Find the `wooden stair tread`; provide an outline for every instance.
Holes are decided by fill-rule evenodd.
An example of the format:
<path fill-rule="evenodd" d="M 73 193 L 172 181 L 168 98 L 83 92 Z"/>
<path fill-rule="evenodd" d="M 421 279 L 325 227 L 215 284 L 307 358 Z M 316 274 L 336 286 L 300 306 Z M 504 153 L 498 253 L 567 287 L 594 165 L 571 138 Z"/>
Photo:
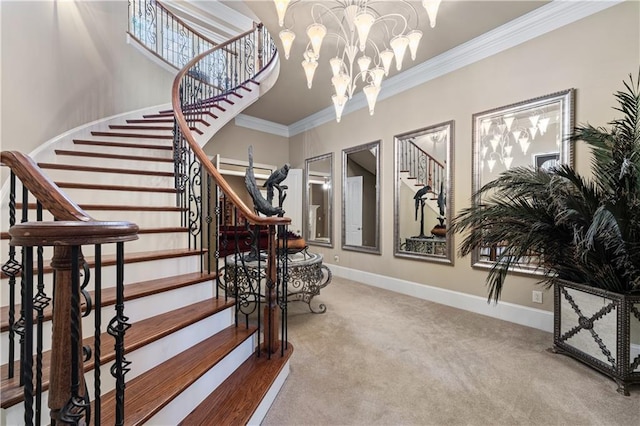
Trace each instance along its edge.
<path fill-rule="evenodd" d="M 108 127 L 114 130 L 149 130 L 168 131 L 172 131 L 174 126 L 160 126 L 156 125 L 148 126 L 144 126 L 137 124 L 113 124 Z"/>
<path fill-rule="evenodd" d="M 140 228 L 138 232 L 140 234 L 148 234 L 165 233 L 184 232 L 188 232 L 190 228 L 184 227 L 159 227 L 155 228 Z"/>
<path fill-rule="evenodd" d="M 145 211 L 168 212 L 183 212 L 187 211 L 187 208 L 174 206 L 163 206 L 141 205 L 127 205 L 95 204 L 78 204 L 83 210 L 100 211 Z M 37 207 L 37 203 L 29 203 L 27 208 L 34 211 Z M 22 203 L 16 203 L 16 209 L 19 210 L 22 208 Z M 1 235 L 5 235 L 4 231 Z"/>
<path fill-rule="evenodd" d="M 169 117 L 173 118 L 175 116 L 173 112 L 172 111 L 170 112 L 161 112 L 154 114 L 147 114 L 143 115 L 143 118 L 164 118 Z"/>
<path fill-rule="evenodd" d="M 142 119 L 127 119 L 126 122 L 132 124 L 156 123 L 174 123 L 174 118 L 144 118 Z M 203 119 L 194 119 L 189 121 L 200 123 L 208 127 L 211 125 Z"/>
<path fill-rule="evenodd" d="M 149 228 L 138 228 L 138 234 L 166 234 L 174 232 L 189 232 L 189 228 L 185 226 L 163 226 L 165 227 Z M 0 239 L 5 240 L 9 240 L 11 238 L 8 232 L 2 232 L 0 235 Z"/>
<path fill-rule="evenodd" d="M 125 244 L 125 249 L 124 260 L 125 264 L 172 258 L 177 258 L 198 255 L 198 256 L 207 251 L 208 250 L 192 249 L 177 249 L 161 250 L 137 252 L 127 252 Z M 102 267 L 115 265 L 116 261 L 116 255 L 103 255 L 101 261 Z M 95 258 L 91 256 L 86 256 L 85 260 L 91 268 L 95 267 Z M 52 268 L 45 262 L 44 273 L 52 273 Z M 1 274 L 1 278 L 8 278 L 3 271 Z M 34 274 L 38 272 L 34 262 Z"/>
<path fill-rule="evenodd" d="M 98 190 L 124 191 L 145 192 L 175 193 L 178 191 L 175 188 L 169 187 L 157 187 L 135 186 L 116 185 L 98 184 L 92 184 L 73 182 L 55 182 L 58 187 L 61 188 L 89 189 Z"/>
<path fill-rule="evenodd" d="M 210 395 L 180 423 L 181 426 L 210 425 L 242 425 L 247 424 L 293 352 L 293 346 L 289 343 L 283 357 L 279 353 L 272 355 L 270 361 L 264 353 L 259 357 L 254 355 L 249 358 Z"/>
<path fill-rule="evenodd" d="M 233 306 L 234 302 L 230 300 L 226 301 L 222 298 L 211 298 L 197 303 L 133 323 L 125 335 L 125 353 L 129 353 L 159 339 L 228 308 Z M 12 378 L 8 379 L 8 367 L 6 363 L 1 367 L 2 381 L 2 408 L 6 408 L 23 401 L 23 389 L 19 385 L 19 378 L 17 374 Z M 101 351 L 100 358 L 102 366 L 115 359 L 115 347 L 104 343 L 114 340 L 107 332 L 101 334 Z M 45 351 L 43 355 L 43 390 L 48 389 L 50 370 L 50 351 Z M 94 357 L 85 362 L 85 372 L 94 369 Z M 93 350 L 94 336 L 83 339 L 83 345 L 89 345 Z M 16 373 L 19 371 L 19 361 L 15 362 Z M 103 318 L 103 322 L 108 321 L 112 318 Z"/>
<path fill-rule="evenodd" d="M 104 147 L 114 147 L 125 148 L 140 149 L 173 150 L 173 145 L 147 144 L 132 143 L 122 142 L 98 141 L 88 140 L 74 139 L 73 143 L 77 145 L 99 146 Z"/>
<path fill-rule="evenodd" d="M 182 212 L 187 211 L 187 208 L 174 206 L 163 206 L 141 205 L 112 205 L 90 204 L 79 204 L 80 207 L 85 210 L 96 210 L 103 211 L 101 210 L 118 211 L 149 211 L 172 212 Z"/>
<path fill-rule="evenodd" d="M 126 388 L 125 403 L 126 421 L 127 425 L 139 425 L 148 420 L 172 400 L 219 362 L 235 348 L 251 336 L 256 331 L 255 327 L 246 328 L 233 325 L 195 345 L 165 362 L 137 377 L 127 381 Z M 101 410 L 101 424 L 115 424 L 115 390 L 102 397 Z"/>
<path fill-rule="evenodd" d="M 192 273 L 140 282 L 125 285 L 125 300 L 131 300 L 150 295 L 172 290 L 205 281 L 215 279 L 218 274 L 212 273 L 193 272 Z M 110 287 L 103 287 L 101 294 L 103 306 L 109 306 L 115 304 L 115 286 Z M 2 306 L 0 309 L 1 320 L 0 318 L 0 331 L 4 332 L 9 330 L 8 318 L 9 306 Z M 50 305 L 43 311 L 44 321 L 49 321 L 52 317 L 52 306 Z M 21 305 L 16 305 L 15 308 L 16 315 L 19 315 Z M 95 292 L 90 290 L 91 299 L 95 301 Z M 34 315 L 34 324 L 36 319 Z"/>
<path fill-rule="evenodd" d="M 174 119 L 172 118 L 143 118 L 141 119 L 127 119 L 126 122 L 130 124 L 135 124 L 154 123 L 174 123 Z"/>
<path fill-rule="evenodd" d="M 115 168 L 76 165 L 51 163 L 38 163 L 38 166 L 43 169 L 71 170 L 78 171 L 82 171 L 102 173 L 132 174 L 141 175 L 146 175 L 168 177 L 174 177 L 174 172 L 169 172 L 148 170 Z"/>
<path fill-rule="evenodd" d="M 79 151 L 65 150 L 60 150 L 56 149 L 55 152 L 58 155 L 78 156 L 83 157 L 88 157 L 105 158 L 126 160 L 145 161 L 162 162 L 173 163 L 173 158 L 170 158 L 147 156 L 123 155 L 119 154 L 113 154 L 94 152 Z"/>
<path fill-rule="evenodd" d="M 100 131 L 93 131 L 90 133 L 94 136 L 106 136 L 113 137 L 138 138 L 145 139 L 143 138 L 158 139 L 173 139 L 173 135 L 161 135 L 147 134 L 118 132 Z"/>

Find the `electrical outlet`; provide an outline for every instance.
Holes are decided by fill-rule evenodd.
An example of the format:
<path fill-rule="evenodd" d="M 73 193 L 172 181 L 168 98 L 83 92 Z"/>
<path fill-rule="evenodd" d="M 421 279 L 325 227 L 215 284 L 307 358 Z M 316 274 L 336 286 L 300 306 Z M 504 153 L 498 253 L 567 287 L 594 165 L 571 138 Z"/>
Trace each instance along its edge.
<path fill-rule="evenodd" d="M 541 291 L 535 291 L 535 289 L 532 293 L 532 302 L 542 304 L 543 302 L 543 292 Z"/>
<path fill-rule="evenodd" d="M 335 263 L 339 263 L 339 257 L 338 255 L 334 255 L 334 259 Z"/>

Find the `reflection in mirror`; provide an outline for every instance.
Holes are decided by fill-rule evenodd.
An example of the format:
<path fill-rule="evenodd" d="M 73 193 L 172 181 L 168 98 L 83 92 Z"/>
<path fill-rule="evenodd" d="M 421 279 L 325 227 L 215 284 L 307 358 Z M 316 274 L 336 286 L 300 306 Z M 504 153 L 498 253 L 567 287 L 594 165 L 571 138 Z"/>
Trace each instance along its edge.
<path fill-rule="evenodd" d="M 380 161 L 379 152 L 381 144 L 377 141 L 372 143 L 349 148 L 343 150 L 342 175 L 342 248 L 348 250 L 361 251 L 380 254 L 379 239 L 379 197 Z"/>
<path fill-rule="evenodd" d="M 515 167 L 537 167 L 548 168 L 558 164 L 572 164 L 572 146 L 567 138 L 573 129 L 573 105 L 574 89 L 564 91 L 473 115 L 473 190 L 474 194 L 482 187 L 496 178 L 502 172 Z M 474 251 L 472 255 L 472 265 L 490 268 L 501 254 L 501 246 L 493 246 Z M 515 271 L 530 273 L 536 273 L 536 259 L 521 259 Z M 482 200 L 476 197 L 473 201 L 476 205 L 481 204 Z"/>
<path fill-rule="evenodd" d="M 305 222 L 304 237 L 307 243 L 309 244 L 333 247 L 332 232 L 332 202 L 333 198 L 332 194 L 333 182 L 333 153 L 330 153 L 305 160 L 305 177 L 306 193 L 305 210 L 306 218 Z"/>
<path fill-rule="evenodd" d="M 444 123 L 399 135 L 395 137 L 395 178 L 394 243 L 396 256 L 453 264 L 453 247 L 452 236 L 446 233 L 446 227 L 452 213 L 453 187 L 452 164 L 454 129 L 453 121 Z"/>

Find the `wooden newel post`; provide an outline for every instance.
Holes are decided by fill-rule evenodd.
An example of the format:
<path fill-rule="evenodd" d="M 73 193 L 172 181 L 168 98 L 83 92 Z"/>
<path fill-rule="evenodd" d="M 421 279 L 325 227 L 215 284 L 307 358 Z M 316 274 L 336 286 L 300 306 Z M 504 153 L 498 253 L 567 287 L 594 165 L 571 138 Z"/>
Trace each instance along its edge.
<path fill-rule="evenodd" d="M 48 401 L 51 419 L 57 424 L 71 424 L 60 420 L 61 412 L 70 400 L 72 396 L 72 350 L 78 351 L 78 393 L 82 396 L 85 392 L 82 358 L 82 332 L 81 321 L 77 323 L 79 337 L 76 348 L 71 349 L 72 341 L 72 334 L 70 325 L 72 321 L 73 309 L 74 304 L 80 310 L 80 293 L 73 294 L 72 277 L 79 279 L 79 273 L 73 274 L 72 267 L 72 246 L 55 246 L 51 265 L 55 272 L 54 296 L 55 306 L 53 313 L 50 382 Z M 84 262 L 83 256 L 79 250 L 77 266 L 81 268 Z"/>
<path fill-rule="evenodd" d="M 277 301 L 277 291 L 276 287 L 277 279 L 277 264 L 275 230 L 276 228 L 273 224 L 268 227 L 268 248 L 266 293 L 267 295 L 264 310 L 265 325 L 264 329 L 265 339 L 265 350 L 270 354 L 277 352 L 278 343 L 279 321 L 279 307 Z"/>

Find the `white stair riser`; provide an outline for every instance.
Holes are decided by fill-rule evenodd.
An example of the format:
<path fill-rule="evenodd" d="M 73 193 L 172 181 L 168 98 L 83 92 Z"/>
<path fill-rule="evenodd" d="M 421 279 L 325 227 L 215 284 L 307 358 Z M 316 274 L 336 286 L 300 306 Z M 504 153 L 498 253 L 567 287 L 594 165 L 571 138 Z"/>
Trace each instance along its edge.
<path fill-rule="evenodd" d="M 158 315 L 190 305 L 215 296 L 214 284 L 210 281 L 203 282 L 142 298 L 125 301 L 124 315 L 128 317 L 130 324 Z M 101 331 L 106 333 L 109 322 L 115 315 L 115 305 L 108 305 L 101 309 Z M 93 312 L 82 319 L 83 336 L 86 338 L 94 335 L 95 327 L 95 316 Z M 45 321 L 43 325 L 43 351 L 51 350 L 52 321 Z M 4 349 L 4 343 L 9 341 L 9 331 L 0 334 L 3 344 L 3 349 L 0 354 L 1 364 L 7 363 L 9 358 L 8 345 Z M 16 346 L 15 359 L 20 359 L 18 340 L 16 338 Z M 34 324 L 34 352 L 36 347 L 35 334 L 36 327 Z M 16 312 L 16 321 L 20 315 L 20 312 Z"/>
<path fill-rule="evenodd" d="M 127 381 L 136 377 L 183 351 L 211 336 L 232 324 L 233 320 L 233 309 L 227 309 L 215 315 L 202 320 L 186 328 L 171 334 L 158 341 L 126 354 L 126 360 L 132 362 L 130 371 L 125 377 Z M 18 404 L 2 411 L 2 424 L 11 425 L 24 424 L 24 404 Z M 115 380 L 111 375 L 109 370 L 114 361 L 100 367 L 101 387 L 101 394 L 105 394 L 115 388 Z M 234 350 L 227 358 L 232 358 L 244 356 L 245 346 L 253 347 L 252 339 L 248 339 L 245 343 Z M 214 371 L 219 375 L 229 375 L 237 366 L 230 370 L 225 369 L 224 361 L 214 366 L 210 372 Z M 92 370 L 84 374 L 88 389 L 93 390 L 95 372 Z M 48 391 L 43 396 L 43 419 L 47 418 Z M 165 422 L 148 424 L 168 424 Z"/>
<path fill-rule="evenodd" d="M 253 354 L 256 344 L 253 337 L 246 340 L 200 378 L 163 408 L 149 420 L 148 424 L 153 425 L 172 425 L 179 424 L 181 420 L 202 402 L 215 389 L 239 367 L 247 358 Z"/>
<path fill-rule="evenodd" d="M 173 150 L 158 149 L 154 149 L 143 147 L 136 148 L 132 147 L 99 146 L 97 145 L 83 145 L 77 144 L 73 150 L 81 152 L 90 152 L 102 154 L 117 155 L 129 155 L 147 157 L 173 159 Z M 159 146 L 157 147 L 171 146 L 173 141 L 168 140 L 151 144 Z M 127 143 L 134 143 L 143 144 L 144 142 L 131 138 L 133 139 Z"/>
<path fill-rule="evenodd" d="M 135 186 L 158 187 L 166 188 L 175 186 L 174 176 L 136 175 L 138 174 L 89 172 L 73 170 L 55 169 L 43 169 L 46 175 L 50 177 L 53 181 L 62 182 L 82 182 L 94 184 L 102 184 L 121 185 L 124 183 Z"/>
<path fill-rule="evenodd" d="M 125 243 L 125 253 L 130 253 L 147 251 L 151 248 L 161 248 L 164 250 L 183 249 L 188 248 L 189 242 L 188 232 L 168 232 L 166 233 L 159 233 L 139 234 L 137 240 L 131 241 Z M 116 254 L 117 244 L 102 244 L 102 256 Z M 82 253 L 87 257 L 94 257 L 95 246 L 85 246 Z"/>
<path fill-rule="evenodd" d="M 167 259 L 161 259 L 144 262 L 126 263 L 124 266 L 124 280 L 125 284 L 140 282 L 191 273 L 200 271 L 200 255 L 182 257 Z M 102 287 L 106 288 L 115 286 L 116 280 L 116 269 L 115 265 L 102 266 Z M 0 281 L 0 292 L 2 306 L 9 306 L 9 291 L 8 278 L 5 278 Z M 44 280 L 45 286 L 45 293 L 50 296 L 52 293 L 52 273 L 45 274 Z M 93 267 L 90 272 L 91 278 L 86 290 L 92 290 L 95 276 L 95 271 Z M 20 277 L 17 276 L 15 290 L 17 299 L 20 298 Z M 45 265 L 49 264 L 51 260 L 45 260 Z M 125 243 L 125 258 L 127 252 Z M 15 302 L 19 304 L 19 299 Z"/>
<path fill-rule="evenodd" d="M 94 219 L 98 221 L 125 221 L 135 223 L 135 224 L 158 227 L 177 227 L 182 226 L 181 223 L 183 212 L 174 210 L 173 211 L 155 210 L 103 210 L 85 209 L 85 212 Z M 2 214 L 3 222 L 0 226 L 0 229 L 4 232 L 8 231 L 9 227 L 9 212 L 8 207 L 0 210 L 0 214 Z M 43 211 L 42 218 L 43 221 L 53 221 L 53 216 L 47 211 Z M 28 214 L 28 220 L 32 221 L 36 221 L 37 216 L 36 211 L 32 209 Z M 16 223 L 21 223 L 21 211 L 16 213 Z M 161 207 L 172 207 L 170 206 L 158 206 Z"/>
<path fill-rule="evenodd" d="M 68 188 L 61 189 L 71 200 L 79 200 L 79 203 L 86 204 L 111 204 L 134 205 L 163 206 L 172 205 L 176 205 L 176 194 L 169 192 L 130 191 L 112 190 L 104 190 Z M 121 184 L 129 186 L 125 181 Z"/>
<path fill-rule="evenodd" d="M 117 168 L 147 170 L 174 172 L 174 165 L 172 162 L 158 161 L 142 161 L 113 158 L 87 157 L 72 155 L 57 155 L 55 163 L 60 164 L 82 165 L 86 166 L 99 167 Z"/>
<path fill-rule="evenodd" d="M 99 204 L 132 205 L 171 206 L 175 206 L 177 202 L 177 196 L 175 192 L 139 191 L 100 189 L 70 188 L 61 188 L 61 191 L 71 200 L 77 204 Z M 9 203 L 7 198 L 7 202 L 2 204 L 0 208 L 3 214 L 3 222 L 2 226 L 8 226 L 9 218 Z M 16 197 L 15 200 L 16 204 L 22 203 L 22 189 L 21 185 L 17 185 Z M 116 185 L 131 187 L 137 186 L 125 180 L 112 184 Z M 17 222 L 21 222 L 22 210 L 16 208 L 15 217 Z M 29 192 L 27 202 L 30 203 L 36 203 L 37 201 L 34 195 Z M 29 214 L 29 220 L 35 220 L 36 214 L 35 210 Z M 173 184 L 165 187 L 160 187 L 156 186 L 152 188 L 173 189 Z M 76 183 L 78 179 L 75 179 L 68 183 Z"/>
<path fill-rule="evenodd" d="M 103 129 L 97 131 L 104 132 L 109 132 L 113 135 L 106 136 L 94 135 L 90 135 L 82 137 L 77 137 L 74 139 L 92 140 L 97 141 L 130 143 L 147 144 L 161 144 L 172 145 L 174 140 L 170 139 L 147 137 L 140 137 L 114 136 L 117 133 L 122 134 L 129 133 L 138 135 L 155 135 L 172 136 L 172 132 L 159 130 L 154 131 L 144 130 L 138 130 L 134 129 L 130 130 L 114 129 Z M 66 149 L 75 145 L 78 146 L 78 144 L 74 144 L 71 139 L 71 144 L 63 148 Z"/>
<path fill-rule="evenodd" d="M 259 426 L 264 418 L 289 374 L 290 370 L 290 361 L 287 361 L 273 383 L 253 415 L 246 424 L 252 426 L 254 425 Z"/>
<path fill-rule="evenodd" d="M 164 250 L 184 249 L 189 248 L 189 242 L 193 245 L 192 238 L 189 233 L 181 231 L 179 232 L 169 232 L 157 233 L 139 234 L 137 240 L 129 241 L 125 243 L 125 253 L 130 253 L 146 251 L 151 247 L 160 247 Z M 115 255 L 117 250 L 117 245 L 113 243 L 101 245 L 102 255 L 105 256 Z M 53 247 L 43 247 L 43 254 L 44 264 L 48 265 L 53 256 Z M 86 259 L 95 255 L 95 245 L 87 245 L 82 247 L 82 253 Z M 34 248 L 34 262 L 37 255 L 37 248 Z"/>

